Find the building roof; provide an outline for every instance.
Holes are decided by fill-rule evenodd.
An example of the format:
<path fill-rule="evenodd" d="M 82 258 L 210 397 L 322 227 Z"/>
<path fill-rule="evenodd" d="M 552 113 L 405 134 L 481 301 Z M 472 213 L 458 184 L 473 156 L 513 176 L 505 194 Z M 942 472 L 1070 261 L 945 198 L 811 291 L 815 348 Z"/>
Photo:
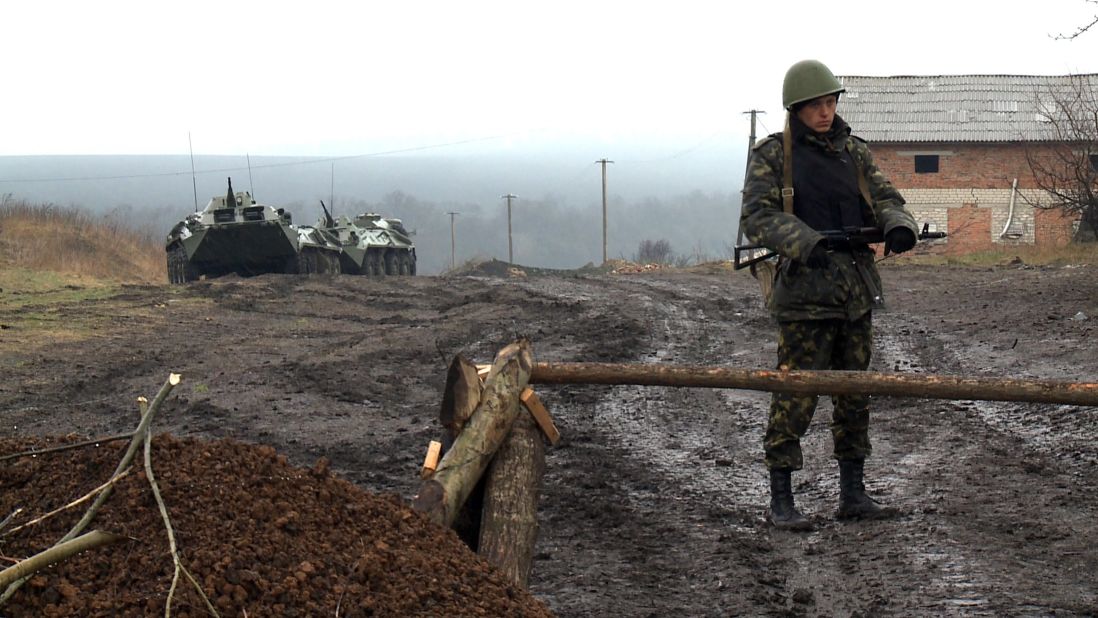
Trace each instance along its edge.
<path fill-rule="evenodd" d="M 1060 76 L 986 75 L 893 76 L 888 77 L 845 76 L 838 77 L 846 89 L 840 100 L 839 113 L 851 126 L 855 134 L 871 142 L 977 142 L 1046 141 L 1050 139 L 1050 116 L 1055 113 L 1056 101 L 1082 88 L 1088 93 L 1090 107 L 1097 98 L 1098 74 Z"/>

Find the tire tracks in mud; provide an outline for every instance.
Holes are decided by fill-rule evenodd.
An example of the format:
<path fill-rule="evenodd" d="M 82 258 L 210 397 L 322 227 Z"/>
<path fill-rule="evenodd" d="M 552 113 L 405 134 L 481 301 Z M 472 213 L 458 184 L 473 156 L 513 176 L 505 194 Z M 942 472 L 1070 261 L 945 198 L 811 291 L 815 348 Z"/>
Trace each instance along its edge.
<path fill-rule="evenodd" d="M 1004 402 L 927 400 L 880 398 L 874 403 L 875 475 L 868 477 L 870 489 L 888 496 L 904 515 L 892 525 L 885 525 L 875 542 L 886 561 L 896 555 L 908 563 L 908 577 L 919 583 L 907 599 L 889 598 L 889 612 L 901 607 L 934 612 L 943 615 L 988 616 L 1071 615 L 1088 595 L 1074 582 L 1066 584 L 1059 569 L 1041 570 L 1042 552 L 1057 545 L 1057 526 L 1037 504 L 1057 502 L 1057 490 L 1047 496 L 1042 478 L 1061 466 L 1047 460 L 1053 453 L 1043 446 L 1049 427 L 1038 418 L 1039 414 L 1018 414 L 1019 409 L 1050 407 Z M 965 375 L 964 367 L 972 360 L 967 341 L 933 334 L 928 316 L 882 310 L 876 316 L 875 369 Z M 1035 541 L 1044 546 L 1041 550 L 1026 546 Z M 1065 485 L 1062 478 L 1051 485 Z"/>
<path fill-rule="evenodd" d="M 577 587 L 596 587 L 609 601 L 596 612 L 605 616 L 668 615 L 721 616 L 770 603 L 772 583 L 755 574 L 770 546 L 759 530 L 762 499 L 761 455 L 758 443 L 764 418 L 757 413 L 762 394 L 710 389 L 617 386 L 611 387 L 569 387 L 572 398 L 561 410 L 571 434 L 583 437 L 568 445 L 566 458 L 588 460 L 578 469 L 604 468 L 605 478 L 594 481 L 564 474 L 545 483 L 549 499 L 584 503 L 581 515 L 592 515 L 594 528 L 559 531 L 560 521 L 544 529 L 538 543 L 549 553 L 561 543 L 580 543 L 600 555 L 595 570 L 563 577 L 552 574 L 557 590 L 533 589 L 561 615 L 590 615 L 591 608 L 569 606 L 568 587 L 559 587 L 562 579 Z M 734 321 L 756 311 L 757 298 L 732 299 L 727 285 L 682 286 L 673 279 L 623 278 L 599 281 L 589 297 L 595 307 L 624 311 L 622 318 L 646 324 L 647 338 L 628 354 L 627 362 L 691 365 L 727 365 L 731 358 L 753 366 L 761 350 Z M 551 563 L 535 567 L 535 576 L 555 568 Z M 570 466 L 563 460 L 549 466 L 550 472 Z M 587 491 L 563 489 L 558 496 L 552 488 L 569 488 L 578 484 Z M 658 590 L 658 595 L 637 595 L 645 589 Z"/>
<path fill-rule="evenodd" d="M 871 402 L 871 435 L 875 454 L 866 461 L 866 483 L 869 494 L 900 513 L 896 516 L 882 521 L 840 522 L 827 518 L 814 535 L 789 537 L 811 560 L 792 560 L 798 571 L 789 579 L 813 593 L 815 615 L 950 615 L 983 616 L 1000 615 L 991 602 L 991 581 L 981 560 L 969 546 L 956 542 L 949 526 L 937 520 L 935 507 L 948 493 L 943 477 L 949 474 L 956 445 L 942 432 L 945 403 L 875 396 Z M 874 313 L 874 356 L 871 370 L 919 372 L 934 361 L 923 357 L 926 330 L 913 318 L 886 310 Z M 837 468 L 831 456 L 831 440 L 827 425 L 833 409 L 829 398 L 823 397 L 806 442 L 806 496 L 817 503 L 837 504 Z"/>
<path fill-rule="evenodd" d="M 559 537 L 543 533 L 547 554 L 560 543 L 578 543 L 604 555 L 585 571 L 554 577 L 558 590 L 535 589 L 563 616 L 584 614 L 584 608 L 568 605 L 569 586 L 601 594 L 622 616 L 651 614 L 724 615 L 750 607 L 759 613 L 880 616 L 934 615 L 985 616 L 1073 613 L 1089 601 L 1075 582 L 1064 583 L 1040 549 L 1025 549 L 1027 541 L 1056 548 L 1080 568 L 1090 554 L 1071 555 L 1070 538 L 1041 523 L 1039 513 L 1016 510 L 1035 474 L 1049 474 L 1049 465 L 1030 456 L 997 473 L 995 469 L 1018 445 L 1018 440 L 987 422 L 984 403 L 882 398 L 873 401 L 875 454 L 866 469 L 870 492 L 901 512 L 897 518 L 867 522 L 837 522 L 832 518 L 837 499 L 837 469 L 831 457 L 830 400 L 824 396 L 805 441 L 806 468 L 794 478 L 799 504 L 819 527 L 811 534 L 779 533 L 763 523 L 768 496 L 760 444 L 770 394 L 744 391 L 619 386 L 574 388 L 579 406 L 566 407 L 571 431 L 588 435 L 567 456 L 601 460 L 607 478 L 593 482 L 564 474 L 546 487 L 580 486 L 550 499 L 586 501 L 583 512 L 592 528 L 569 530 Z M 600 281 L 586 302 L 619 304 L 626 317 L 647 324 L 649 337 L 632 352 L 630 362 L 765 367 L 773 363 L 773 332 L 754 294 L 718 286 L 683 286 L 670 279 Z M 948 344 L 937 340 L 922 318 L 884 311 L 878 313 L 874 369 L 943 373 L 962 365 Z M 636 599 L 637 586 L 659 591 L 648 602 Z M 1049 502 L 1064 498 L 1062 491 L 1040 499 Z M 634 519 L 644 521 L 644 529 L 624 523 Z"/>

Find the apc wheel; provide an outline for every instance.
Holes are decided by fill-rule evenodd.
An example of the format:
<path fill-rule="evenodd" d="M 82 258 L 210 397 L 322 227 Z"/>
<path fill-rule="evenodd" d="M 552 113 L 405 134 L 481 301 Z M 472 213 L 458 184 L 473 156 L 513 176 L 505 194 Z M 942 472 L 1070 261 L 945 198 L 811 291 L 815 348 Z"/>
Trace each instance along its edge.
<path fill-rule="evenodd" d="M 173 251 L 169 250 L 166 254 L 166 264 L 167 276 L 169 284 L 179 284 L 177 271 L 178 269 L 176 262 L 175 256 Z"/>
<path fill-rule="evenodd" d="M 312 274 L 317 272 L 317 264 L 316 255 L 312 251 L 305 249 L 300 252 L 297 257 L 297 274 L 301 274 L 305 275 Z"/>
<path fill-rule="evenodd" d="M 404 276 L 409 276 L 413 275 L 411 257 L 408 252 L 401 252 L 398 257 L 398 265 L 399 275 Z"/>
<path fill-rule="evenodd" d="M 339 254 L 331 251 L 325 251 L 320 255 L 322 268 L 321 266 L 320 272 L 324 274 L 340 274 L 341 271 L 339 259 Z"/>
<path fill-rule="evenodd" d="M 398 275 L 400 271 L 399 270 L 398 259 L 397 254 L 393 251 L 386 251 L 384 258 L 384 270 L 386 275 L 393 276 Z"/>
<path fill-rule="evenodd" d="M 382 255 L 378 250 L 372 249 L 368 249 L 365 254 L 361 268 L 360 274 L 371 277 L 375 277 L 384 275 L 382 259 Z"/>
<path fill-rule="evenodd" d="M 185 251 L 181 245 L 174 245 L 167 253 L 167 269 L 168 279 L 170 284 L 181 284 L 196 280 L 200 277 L 188 260 Z"/>

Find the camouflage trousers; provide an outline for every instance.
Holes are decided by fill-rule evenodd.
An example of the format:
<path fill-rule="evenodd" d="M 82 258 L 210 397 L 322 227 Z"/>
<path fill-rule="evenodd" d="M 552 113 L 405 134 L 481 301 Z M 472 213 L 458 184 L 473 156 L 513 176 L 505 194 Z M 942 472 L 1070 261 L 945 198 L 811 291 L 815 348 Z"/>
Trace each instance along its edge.
<path fill-rule="evenodd" d="M 856 320 L 831 319 L 779 322 L 778 367 L 793 370 L 865 370 L 870 362 L 872 342 L 872 326 L 871 313 Z M 764 441 L 765 461 L 769 469 L 802 469 L 803 461 L 800 440 L 808 429 L 818 402 L 818 397 L 783 393 L 773 393 Z M 868 396 L 862 395 L 832 396 L 834 410 L 831 425 L 835 458 L 840 460 L 863 459 L 870 454 Z"/>

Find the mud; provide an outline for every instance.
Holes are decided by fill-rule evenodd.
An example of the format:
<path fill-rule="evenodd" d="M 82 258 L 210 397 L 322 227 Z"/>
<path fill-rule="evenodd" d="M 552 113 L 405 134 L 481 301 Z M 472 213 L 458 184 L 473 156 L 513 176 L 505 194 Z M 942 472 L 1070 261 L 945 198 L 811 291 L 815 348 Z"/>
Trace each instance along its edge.
<path fill-rule="evenodd" d="M 870 493 L 901 513 L 891 520 L 836 522 L 837 470 L 830 456 L 830 403 L 824 398 L 805 442 L 806 469 L 793 477 L 799 506 L 819 525 L 814 533 L 777 533 L 763 521 L 768 497 L 760 447 L 769 396 L 761 392 L 624 386 L 538 386 L 537 390 L 555 418 L 563 440 L 549 451 L 540 511 L 541 530 L 529 590 L 558 616 L 911 616 L 1089 616 L 1098 613 L 1098 480 L 1098 409 L 1058 405 L 875 397 L 867 478 Z M 350 276 L 224 278 L 180 287 L 130 286 L 112 298 L 49 307 L 47 331 L 14 311 L 0 316 L 2 437 L 117 434 L 134 428 L 137 396 L 152 396 L 171 370 L 185 377 L 165 405 L 153 430 L 188 440 L 230 439 L 273 447 L 293 465 L 308 468 L 327 457 L 331 474 L 364 491 L 409 501 L 419 487 L 418 472 L 427 444 L 441 435 L 436 416 L 447 364 L 455 353 L 483 363 L 519 334 L 531 338 L 538 361 L 635 362 L 761 368 L 773 366 L 775 334 L 749 275 L 716 269 L 628 274 L 527 273 L 525 277 L 473 275 L 376 280 Z M 875 371 L 1098 381 L 1098 279 L 1094 267 L 1033 268 L 1020 264 L 981 269 L 882 264 L 888 306 L 876 313 Z"/>

